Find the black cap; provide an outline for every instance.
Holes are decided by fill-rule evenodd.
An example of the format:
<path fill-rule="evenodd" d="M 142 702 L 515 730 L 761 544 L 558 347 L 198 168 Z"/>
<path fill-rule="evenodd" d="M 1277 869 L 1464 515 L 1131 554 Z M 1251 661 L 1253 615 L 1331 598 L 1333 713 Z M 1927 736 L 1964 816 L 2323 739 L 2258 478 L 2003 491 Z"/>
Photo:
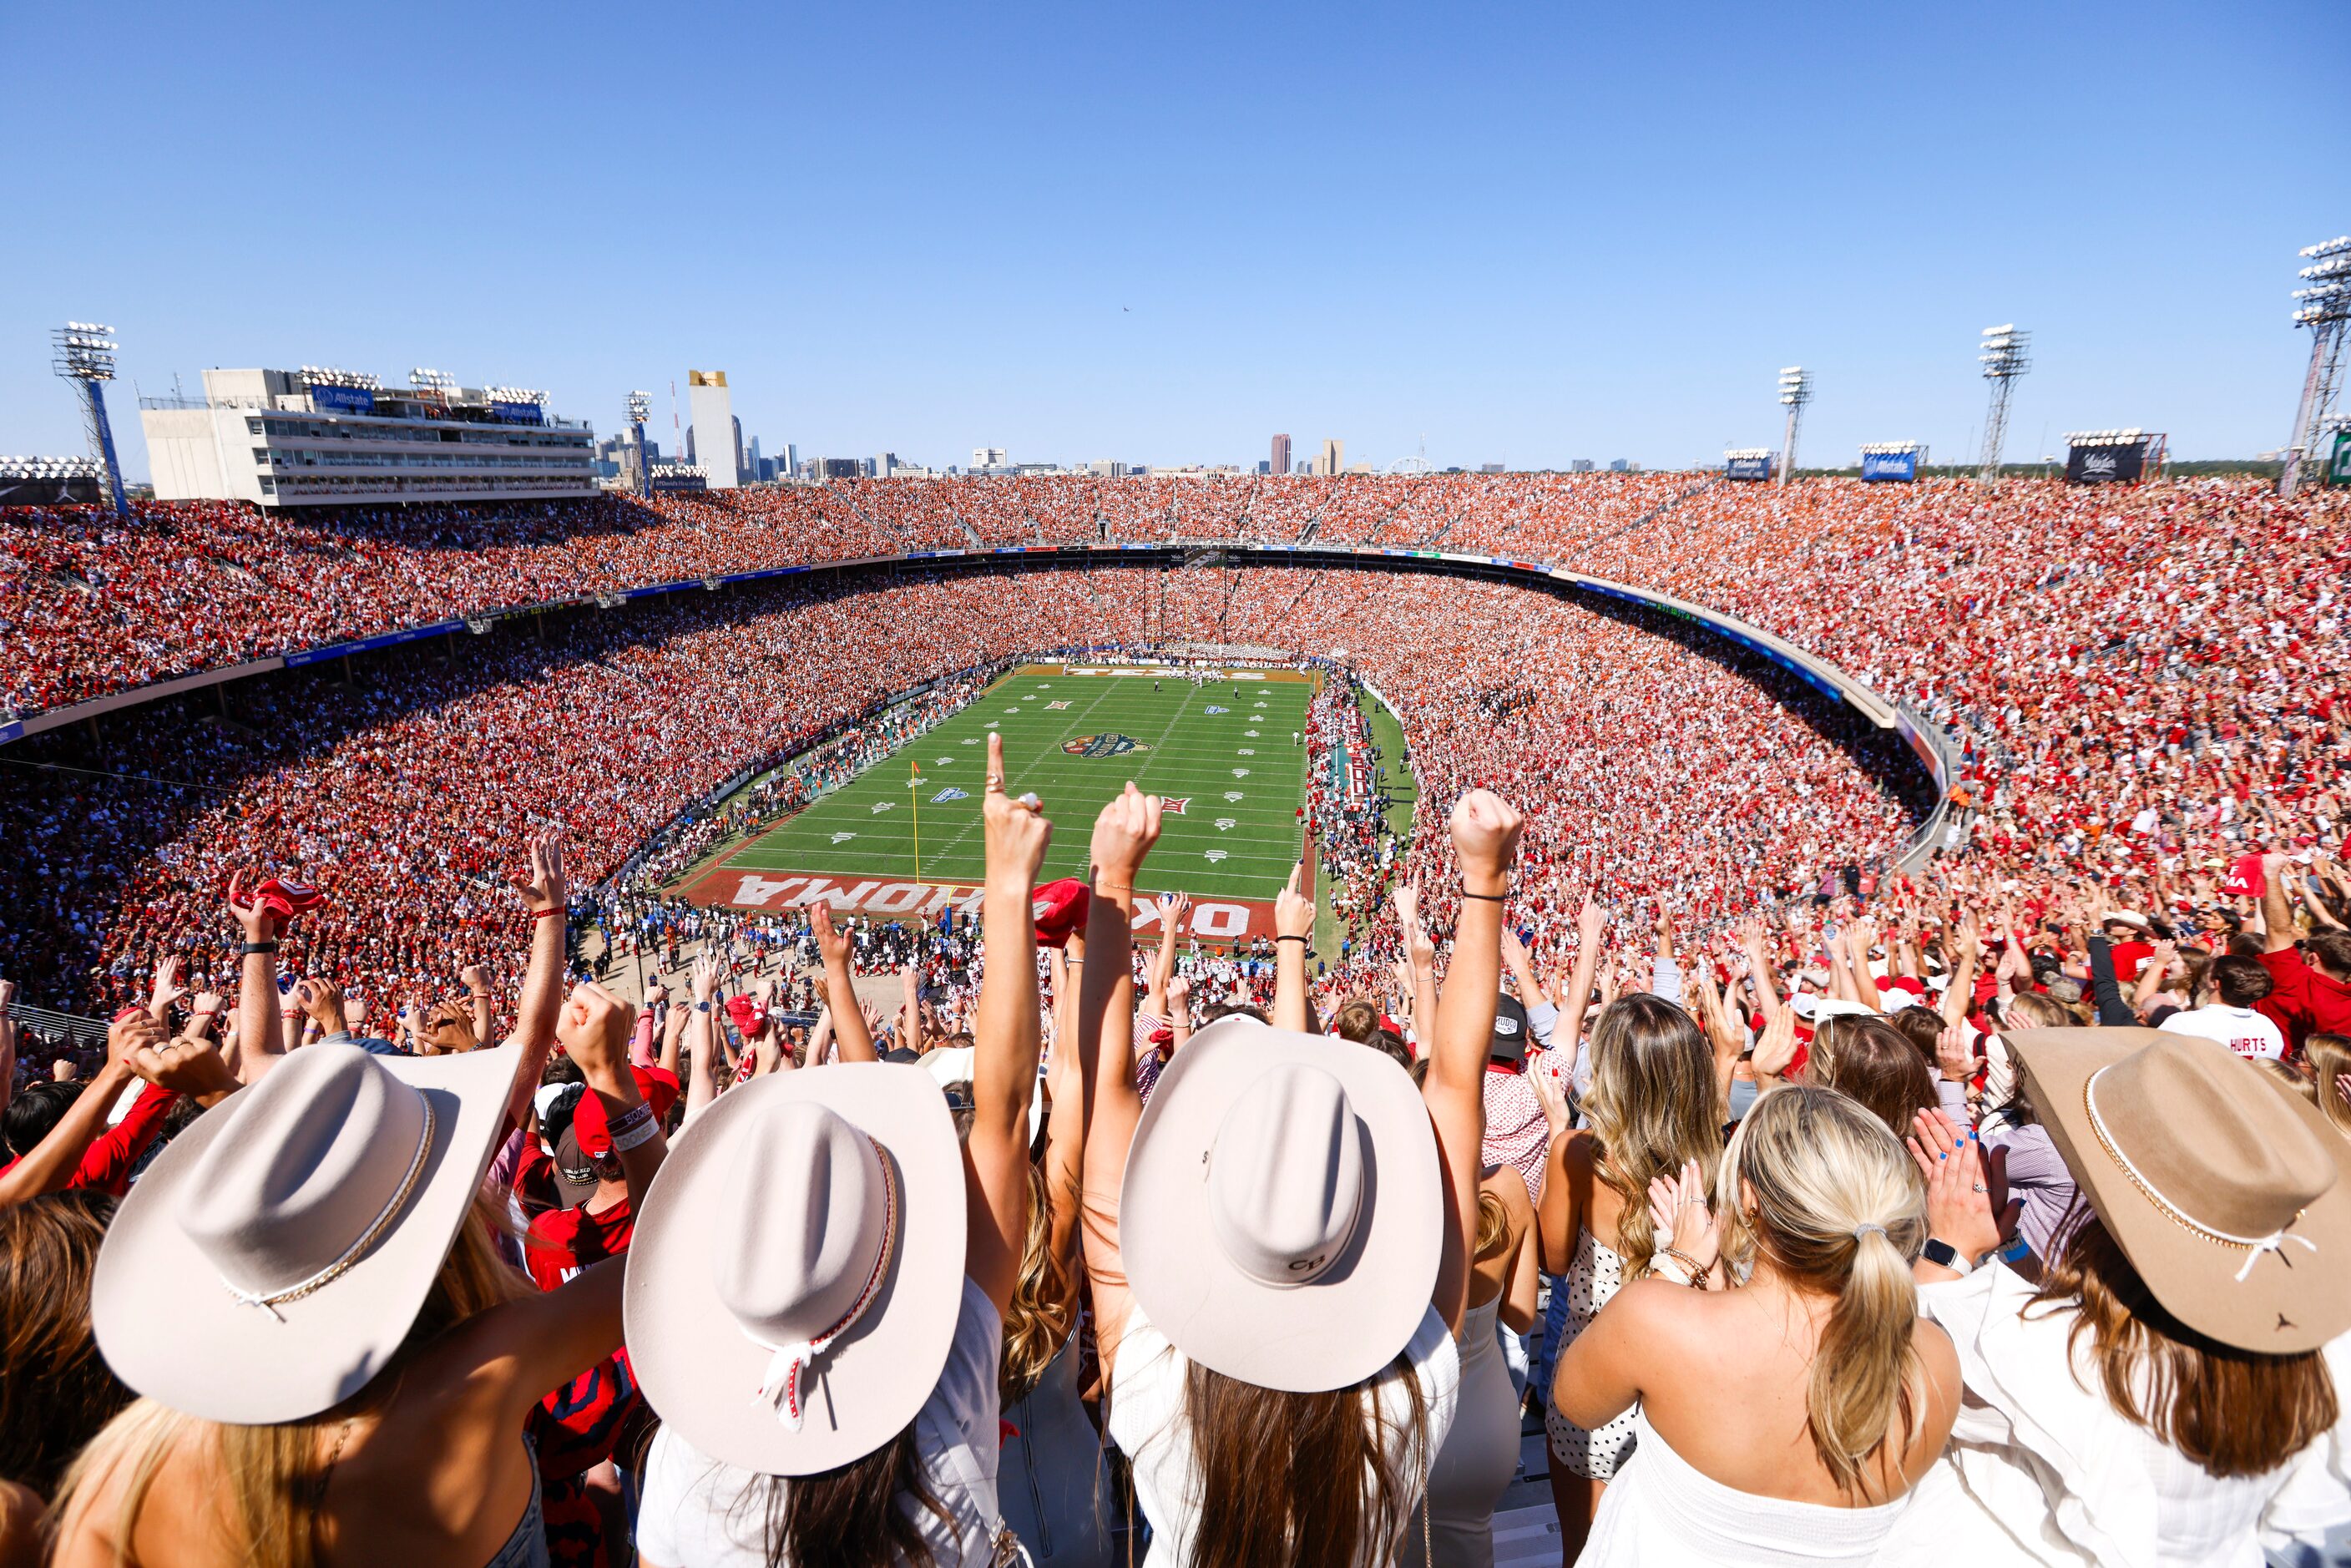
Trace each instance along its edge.
<path fill-rule="evenodd" d="M 1493 1033 L 1489 1047 L 1489 1060 L 1516 1066 L 1521 1064 L 1531 1043 L 1531 1024 L 1525 1006 L 1514 997 L 1505 994 L 1499 998 Z"/>
<path fill-rule="evenodd" d="M 560 1207 L 566 1209 L 577 1207 L 593 1196 L 599 1185 L 592 1163 L 578 1144 L 576 1133 L 570 1126 L 565 1126 L 554 1146 L 553 1161 L 556 1185 Z"/>

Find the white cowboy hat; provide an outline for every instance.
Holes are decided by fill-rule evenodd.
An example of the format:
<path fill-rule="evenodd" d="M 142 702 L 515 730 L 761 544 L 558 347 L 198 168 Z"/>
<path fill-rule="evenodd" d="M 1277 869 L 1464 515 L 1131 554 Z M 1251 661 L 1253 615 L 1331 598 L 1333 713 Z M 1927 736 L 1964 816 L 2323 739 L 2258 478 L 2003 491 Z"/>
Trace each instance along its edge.
<path fill-rule="evenodd" d="M 406 1337 L 480 1185 L 497 1139 L 521 1057 L 518 1045 L 431 1058 L 377 1056 L 347 1043 L 306 1046 L 193 1124 L 160 1155 L 120 1207 L 99 1251 L 91 1283 L 91 1323 L 101 1354 L 129 1387 L 192 1416 L 237 1425 L 276 1424 L 313 1416 L 359 1392 L 382 1369 Z"/>
<path fill-rule="evenodd" d="M 1378 1373 L 1405 1347 L 1428 1311 L 1443 1240 L 1443 1204 L 1436 1138 L 1423 1098 L 1407 1072 L 1386 1054 L 1346 1040 L 1276 1030 L 1245 1018 L 1225 1018 L 1193 1035 L 1163 1072 L 1137 1125 L 1125 1166 L 1120 1202 L 1122 1251 L 1134 1299 L 1145 1315 L 1186 1358 L 1256 1386 L 1304 1393 L 1344 1387 Z"/>
<path fill-rule="evenodd" d="M 945 1366 L 962 1307 L 967 1204 L 961 1152 L 943 1094 L 919 1065 L 876 1063 L 835 1064 L 756 1078 L 721 1096 L 679 1135 L 646 1197 L 629 1251 L 623 1316 L 634 1371 L 649 1400 L 693 1447 L 721 1462 L 772 1475 L 805 1476 L 853 1461 L 892 1439 L 921 1410 Z"/>

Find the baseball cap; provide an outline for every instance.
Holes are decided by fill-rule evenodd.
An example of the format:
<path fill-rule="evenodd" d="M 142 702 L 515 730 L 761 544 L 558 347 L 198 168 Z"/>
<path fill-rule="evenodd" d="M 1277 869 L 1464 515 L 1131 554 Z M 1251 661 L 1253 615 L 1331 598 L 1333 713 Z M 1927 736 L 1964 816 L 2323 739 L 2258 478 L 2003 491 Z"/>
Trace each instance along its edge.
<path fill-rule="evenodd" d="M 1038 945 L 1051 947 L 1064 947 L 1070 936 L 1084 925 L 1090 909 L 1090 894 L 1087 885 L 1077 878 L 1063 878 L 1039 886 L 1031 903 Z"/>
<path fill-rule="evenodd" d="M 598 1178 L 589 1156 L 580 1148 L 576 1128 L 567 1127 L 556 1141 L 554 1157 L 555 1184 L 560 1207 L 567 1209 L 576 1207 L 588 1200 L 598 1188 Z"/>
<path fill-rule="evenodd" d="M 1531 1042 L 1531 1026 L 1526 1008 L 1517 998 L 1506 994 L 1499 997 L 1489 1048 L 1489 1060 L 1516 1066 L 1521 1063 Z"/>

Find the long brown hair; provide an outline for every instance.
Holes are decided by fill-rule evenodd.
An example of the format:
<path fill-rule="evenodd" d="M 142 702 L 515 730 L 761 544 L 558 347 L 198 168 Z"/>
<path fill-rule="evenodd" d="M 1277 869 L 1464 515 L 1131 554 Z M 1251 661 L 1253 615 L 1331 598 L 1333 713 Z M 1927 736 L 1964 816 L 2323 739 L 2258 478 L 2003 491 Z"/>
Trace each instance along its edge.
<path fill-rule="evenodd" d="M 910 1421 L 893 1438 L 871 1453 L 829 1470 L 799 1477 L 765 1477 L 737 1498 L 737 1510 L 757 1504 L 764 1512 L 764 1543 L 768 1568 L 821 1563 L 838 1568 L 933 1567 L 935 1563 L 914 1514 L 898 1505 L 901 1493 L 953 1531 L 954 1517 L 930 1490 L 922 1466 L 915 1421 Z"/>
<path fill-rule="evenodd" d="M 320 1457 L 324 1432 L 390 1402 L 415 1355 L 443 1333 L 485 1310 L 528 1292 L 528 1286 L 494 1251 L 488 1236 L 494 1221 L 478 1202 L 469 1213 L 400 1347 L 364 1388 L 337 1406 L 314 1417 L 275 1425 L 244 1426 L 205 1421 L 143 1397 L 131 1403 L 93 1439 L 67 1472 L 55 1511 L 61 1539 L 89 1485 L 121 1462 L 131 1467 L 111 1532 L 126 1561 L 147 1491 L 165 1458 L 182 1443 L 202 1443 L 222 1471 L 250 1568 L 314 1568 L 318 1518 L 328 1477 Z"/>
<path fill-rule="evenodd" d="M 1847 1017 L 1827 1019 L 1816 1032 L 1807 1069 L 1807 1082 L 1848 1094 L 1873 1113 L 1899 1137 L 1908 1135 L 1915 1112 L 1934 1109 L 1938 1103 L 1926 1063 L 1904 1030 L 1882 1019 Z"/>
<path fill-rule="evenodd" d="M 1326 1392 L 1301 1393 L 1267 1389 L 1221 1375 L 1194 1361 L 1187 1369 L 1184 1400 L 1196 1467 L 1197 1511 L 1189 1568 L 1252 1568 L 1260 1563 L 1285 1563 L 1296 1568 L 1353 1568 L 1360 1561 L 1387 1562 L 1394 1553 L 1423 1490 L 1431 1458 L 1425 1396 L 1406 1354 L 1401 1353 L 1384 1372 L 1358 1385 Z M 1399 1380 L 1410 1399 L 1401 1462 L 1391 1469 L 1378 1395 L 1388 1379 Z"/>
<path fill-rule="evenodd" d="M 2218 1478 L 2267 1474 L 2335 1427 L 2338 1398 L 2321 1351 L 2271 1355 L 2220 1343 L 2182 1324 L 2160 1305 L 2095 1214 L 2077 1202 L 2071 1234 L 2050 1261 L 2031 1306 L 2075 1310 L 2068 1344 L 2077 1359 L 2086 1344 L 2105 1397 L 2120 1415 Z"/>
<path fill-rule="evenodd" d="M 89 1325 L 89 1280 L 114 1201 L 99 1189 L 81 1188 L 42 1195 L 0 1212 L 0 1478 L 26 1487 L 46 1499 L 54 1492 L 70 1458 L 134 1397 L 99 1355 Z"/>
<path fill-rule="evenodd" d="M 1720 1165 L 1723 1146 L 1711 1050 L 1687 1011 L 1651 994 L 1638 993 L 1618 998 L 1603 1010 L 1593 1035 L 1593 1089 L 1586 1103 L 1594 1145 L 1594 1172 L 1623 1201 L 1616 1227 L 1626 1278 L 1646 1270 L 1657 1245 L 1646 1199 L 1651 1180 L 1694 1159 L 1710 1186 Z"/>

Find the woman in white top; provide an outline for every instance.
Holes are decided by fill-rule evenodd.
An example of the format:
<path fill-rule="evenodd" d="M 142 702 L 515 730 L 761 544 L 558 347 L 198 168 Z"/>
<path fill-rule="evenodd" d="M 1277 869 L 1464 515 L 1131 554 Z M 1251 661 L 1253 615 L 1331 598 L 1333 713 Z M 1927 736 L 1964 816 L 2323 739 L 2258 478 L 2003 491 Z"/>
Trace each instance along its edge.
<path fill-rule="evenodd" d="M 1104 810 L 1093 834 L 1094 888 L 1078 1040 L 1090 1086 L 1083 1237 L 1108 1390 L 1107 1429 L 1133 1461 L 1136 1500 L 1153 1527 L 1153 1565 L 1278 1563 L 1343 1568 L 1391 1563 L 1422 1499 L 1429 1467 L 1451 1424 L 1459 1363 L 1452 1336 L 1465 1312 L 1478 1211 L 1482 1074 L 1499 994 L 1500 909 L 1520 826 L 1517 812 L 1483 790 L 1464 797 L 1451 821 L 1464 897 L 1425 1092 L 1393 1060 L 1353 1044 L 1228 1018 L 1200 1030 L 1177 1051 L 1144 1110 L 1127 1071 L 1132 1012 L 1129 936 L 1135 876 L 1158 832 L 1159 803 L 1129 789 Z M 1284 936 L 1279 962 L 1302 970 L 1304 937 Z"/>
<path fill-rule="evenodd" d="M 1408 1529 L 1403 1562 L 1409 1568 L 1433 1563 L 1442 1568 L 1492 1568 L 1492 1518 L 1496 1503 L 1516 1476 L 1520 1459 L 1520 1396 L 1505 1358 L 1500 1333 L 1524 1334 L 1533 1324 L 1538 1287 L 1533 1231 L 1535 1218 L 1522 1176 L 1508 1165 L 1489 1169 L 1481 1184 L 1468 1305 L 1457 1337 L 1461 1367 L 1455 1419 L 1430 1471 L 1427 1497 L 1428 1539 Z"/>
<path fill-rule="evenodd" d="M 1928 1176 L 1934 1240 L 1917 1267 L 1924 1309 L 1955 1340 L 1967 1391 L 1948 1452 L 1905 1519 L 1896 1542 L 1938 1558 L 2147 1568 L 2260 1568 L 2267 1547 L 2294 1560 L 2316 1560 L 2329 1531 L 2351 1524 L 2351 1434 L 2338 1393 L 2351 1343 L 2351 1149 L 2311 1106 L 2217 1042 L 2151 1030 L 2027 1031 L 2009 1038 L 2043 1124 L 2084 1197 L 2061 1227 L 2037 1288 L 1988 1255 L 2015 1221 L 1996 1156 L 1988 1167 L 1972 1135 L 1937 1116 L 1921 1116 L 1912 1149 Z"/>
<path fill-rule="evenodd" d="M 1646 1198 L 1652 1179 L 1693 1163 L 1709 1184 L 1721 1161 L 1722 1142 L 1713 1057 L 1704 1037 L 1684 1009 L 1641 992 L 1608 1003 L 1595 1027 L 1590 1055 L 1589 1128 L 1563 1133 L 1553 1144 L 1540 1208 L 1543 1261 L 1568 1291 L 1562 1346 L 1573 1343 L 1627 1281 L 1641 1277 L 1669 1238 L 1656 1233 Z M 1551 1406 L 1545 1415 L 1551 1486 L 1561 1525 L 1564 1557 L 1571 1561 L 1581 1551 L 1602 1492 L 1635 1448 L 1633 1411 L 1588 1431 Z"/>
<path fill-rule="evenodd" d="M 972 1125 L 960 1148 L 941 1092 L 922 1068 L 859 1060 L 756 1078 L 723 1094 L 686 1128 L 640 1214 L 629 1259 L 625 1319 L 634 1371 L 664 1425 L 648 1455 L 637 1544 L 646 1568 L 778 1568 L 784 1563 L 949 1565 L 993 1563 L 1004 1536 L 998 1503 L 1000 1324 L 1019 1275 L 1029 1223 L 1028 1113 L 1040 1040 L 1030 902 L 1050 824 L 1005 790 L 1000 740 L 990 736 L 984 810 L 987 863 L 982 926 L 988 958 L 976 1024 Z"/>
<path fill-rule="evenodd" d="M 1908 1155 L 1877 1117 L 1836 1091 L 1786 1086 L 1763 1093 L 1741 1123 L 1725 1155 L 1715 1203 L 1728 1234 L 1719 1249 L 1699 1181 L 1663 1177 L 1660 1193 L 1677 1213 L 1673 1251 L 1694 1260 L 1699 1284 L 1712 1284 L 1725 1262 L 1747 1272 L 1735 1289 L 1691 1289 L 1660 1274 L 1628 1284 L 1561 1357 L 1553 1401 L 1571 1420 L 1595 1428 L 1637 1405 L 1638 1449 L 1604 1496 L 1581 1562 L 1598 1564 L 1876 1563 L 1907 1492 L 1941 1451 L 1959 1398 L 1959 1369 L 1948 1335 L 1918 1318 L 1910 1264 L 1928 1238 L 1924 1195 Z"/>

